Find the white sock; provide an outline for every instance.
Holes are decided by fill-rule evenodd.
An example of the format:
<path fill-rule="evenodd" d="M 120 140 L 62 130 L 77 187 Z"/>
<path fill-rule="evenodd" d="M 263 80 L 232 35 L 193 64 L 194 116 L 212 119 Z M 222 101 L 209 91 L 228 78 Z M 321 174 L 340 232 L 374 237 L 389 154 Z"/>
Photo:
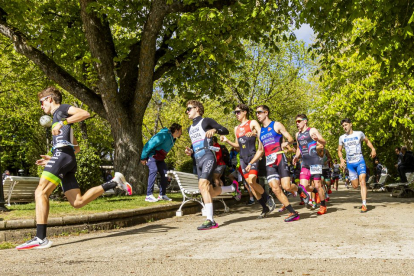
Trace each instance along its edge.
<path fill-rule="evenodd" d="M 213 204 L 211 203 L 206 203 L 205 205 L 206 215 L 207 219 L 213 222 L 214 222 L 213 217 Z"/>
<path fill-rule="evenodd" d="M 221 194 L 233 192 L 235 191 L 235 189 L 234 185 L 229 185 L 231 186 L 223 186 L 221 187 L 222 191 Z"/>
<path fill-rule="evenodd" d="M 250 197 L 250 201 L 254 201 L 254 197 Z"/>
<path fill-rule="evenodd" d="M 366 200 L 363 200 L 362 203 L 362 205 L 366 206 Z"/>

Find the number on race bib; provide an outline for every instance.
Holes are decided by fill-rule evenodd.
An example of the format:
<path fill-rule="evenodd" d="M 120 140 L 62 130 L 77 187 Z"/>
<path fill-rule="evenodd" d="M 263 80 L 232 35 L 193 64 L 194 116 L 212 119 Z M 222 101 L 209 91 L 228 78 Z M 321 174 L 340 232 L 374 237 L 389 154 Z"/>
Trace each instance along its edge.
<path fill-rule="evenodd" d="M 275 153 L 273 153 L 267 156 L 266 157 L 266 165 L 268 166 L 274 164 L 276 160 L 277 156 L 277 154 Z"/>
<path fill-rule="evenodd" d="M 322 165 L 311 165 L 310 168 L 311 175 L 322 174 Z"/>

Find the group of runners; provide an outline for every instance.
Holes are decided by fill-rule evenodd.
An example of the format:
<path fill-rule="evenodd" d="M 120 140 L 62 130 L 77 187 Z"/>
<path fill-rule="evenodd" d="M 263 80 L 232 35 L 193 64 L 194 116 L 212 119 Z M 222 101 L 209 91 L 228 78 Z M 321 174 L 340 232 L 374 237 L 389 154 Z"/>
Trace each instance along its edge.
<path fill-rule="evenodd" d="M 238 104 L 233 112 L 240 124 L 234 128 L 235 136 L 234 142 L 225 137 L 229 134 L 229 130 L 212 119 L 204 116 L 204 108 L 201 102 L 194 100 L 187 101 L 186 113 L 193 124 L 187 129 L 193 146 L 185 148 L 185 154 L 195 157 L 196 169 L 199 181 L 199 187 L 205 206 L 206 219 L 197 230 L 207 230 L 219 227 L 213 216 L 213 198 L 220 194 L 235 192 L 238 198 L 242 197 L 237 180 L 231 186 L 223 186 L 217 176 L 222 168 L 217 169 L 216 152 L 218 147 L 213 145 L 213 137 L 218 133 L 221 141 L 239 149 L 241 171 L 250 191 L 263 208 L 258 218 L 264 218 L 275 209 L 275 201 L 258 182 L 258 159 L 265 158 L 267 180 L 274 194 L 283 205 L 282 209 L 290 211 L 284 222 L 298 221 L 300 216 L 290 203 L 284 191 L 288 192 L 295 196 L 299 195 L 305 204 L 309 205 L 313 193 L 319 198 L 320 208 L 317 214 L 322 215 L 327 213 L 324 185 L 321 180 L 324 173 L 324 165 L 331 159 L 325 149 L 326 142 L 317 129 L 308 126 L 308 117 L 304 114 L 300 114 L 295 117 L 298 131 L 295 136 L 297 143 L 296 154 L 292 161 L 295 166 L 301 160 L 300 180 L 298 184 L 292 183 L 287 158 L 283 149 L 295 143 L 293 138 L 282 123 L 273 121 L 269 118 L 270 108 L 265 105 L 257 106 L 255 112 L 257 121 L 249 119 L 250 111 L 248 105 Z M 46 237 L 49 208 L 49 197 L 55 188 L 61 184 L 65 196 L 73 207 L 79 208 L 84 206 L 101 195 L 106 191 L 118 187 L 131 196 L 132 188 L 122 173 L 116 172 L 113 179 L 101 185 L 91 188 L 82 195 L 75 174 L 77 167 L 75 155 L 80 149 L 73 134 L 72 124 L 86 120 L 90 116 L 88 112 L 82 109 L 62 103 L 62 93 L 54 87 L 49 87 L 37 94 L 43 112 L 53 117 L 52 131 L 53 143 L 51 155 L 43 155 L 35 164 L 45 167 L 35 192 L 36 210 L 36 237 L 15 248 L 19 250 L 48 248 L 53 244 Z M 343 119 L 341 124 L 345 132 L 339 139 L 338 155 L 340 159 L 340 167 L 349 169 L 349 178 L 354 188 L 361 184 L 362 212 L 366 212 L 366 184 L 365 180 L 366 168 L 361 149 L 361 142 L 365 141 L 372 151 L 370 157 L 376 157 L 375 149 L 362 132 L 352 130 L 352 122 L 348 119 Z M 162 173 L 165 169 L 162 163 L 167 153 L 181 134 L 181 126 L 174 123 L 170 130 L 166 130 L 152 141 L 153 146 L 145 147 L 141 157 L 142 163 L 153 167 L 154 174 L 158 170 Z M 170 200 L 165 194 L 165 188 L 158 199 L 153 198 L 150 188 L 146 200 Z M 343 146 L 346 151 L 346 162 L 342 155 Z M 335 174 L 338 163 L 333 168 Z M 212 181 L 216 171 L 216 181 Z M 168 139 L 167 143 L 163 143 L 163 139 Z M 256 150 L 256 140 L 259 144 Z"/>
<path fill-rule="evenodd" d="M 285 191 L 295 196 L 299 195 L 306 205 L 315 206 L 309 202 L 317 202 L 321 204 L 317 214 L 322 215 L 327 213 L 326 202 L 329 198 L 332 182 L 337 190 L 340 168 L 349 170 L 349 179 L 355 189 L 361 185 L 362 213 L 367 212 L 366 201 L 366 166 L 362 152 L 361 145 L 363 141 L 371 148 L 371 158 L 376 157 L 376 151 L 372 144 L 361 131 L 353 131 L 351 119 L 342 119 L 341 124 L 345 133 L 339 138 L 338 153 L 340 164 L 335 160 L 331 165 L 332 159 L 329 151 L 325 149 L 326 141 L 317 129 L 308 126 L 308 117 L 304 114 L 298 114 L 295 119 L 298 131 L 295 136 L 297 145 L 296 153 L 292 160 L 293 166 L 301 161 L 301 168 L 299 178 L 299 185 L 292 182 L 287 158 L 284 149 L 293 144 L 294 140 L 281 122 L 272 121 L 269 117 L 271 109 L 265 105 L 257 106 L 255 112 L 257 121 L 249 119 L 250 113 L 249 107 L 244 104 L 238 104 L 233 112 L 240 124 L 234 128 L 235 142 L 224 136 L 230 133 L 226 128 L 210 118 L 203 118 L 204 112 L 204 106 L 198 101 L 192 100 L 187 102 L 186 114 L 193 122 L 188 130 L 193 147 L 186 147 L 186 154 L 195 157 L 200 190 L 205 204 L 207 217 L 204 223 L 196 229 L 205 230 L 216 228 L 220 225 L 213 219 L 213 211 L 212 198 L 220 194 L 231 192 L 241 193 L 236 180 L 229 186 L 220 186 L 214 185 L 213 178 L 216 163 L 212 138 L 215 134 L 219 134 L 221 141 L 239 149 L 240 159 L 240 167 L 248 188 L 263 208 L 258 218 L 264 218 L 276 208 L 274 200 L 257 181 L 258 175 L 258 163 L 261 158 L 265 158 L 266 166 L 266 175 L 268 183 L 276 197 L 283 205 L 282 210 L 289 210 L 289 215 L 283 221 L 288 222 L 299 220 L 300 216 L 290 203 Z M 346 161 L 343 157 L 343 147 L 346 152 Z M 259 143 L 256 149 L 256 139 Z"/>

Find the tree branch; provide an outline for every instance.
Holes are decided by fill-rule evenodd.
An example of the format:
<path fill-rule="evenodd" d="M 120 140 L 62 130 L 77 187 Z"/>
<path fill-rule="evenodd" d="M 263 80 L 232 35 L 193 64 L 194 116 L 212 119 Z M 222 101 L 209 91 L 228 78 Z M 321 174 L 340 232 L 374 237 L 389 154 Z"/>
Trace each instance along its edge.
<path fill-rule="evenodd" d="M 37 49 L 29 45 L 27 38 L 17 29 L 9 25 L 6 20 L 8 14 L 0 7 L 0 33 L 11 40 L 15 49 L 18 53 L 22 54 L 37 65 L 45 74 L 50 79 L 59 85 L 81 101 L 86 103 L 93 111 L 103 118 L 107 117 L 101 97 L 76 79 L 61 67 L 55 63 L 55 61 L 50 58 L 44 53 Z"/>
<path fill-rule="evenodd" d="M 166 73 L 170 70 L 175 67 L 177 62 L 179 63 L 183 62 L 186 58 L 186 57 L 192 50 L 196 48 L 197 47 L 192 47 L 181 54 L 179 55 L 175 58 L 163 64 L 156 69 L 153 75 L 153 81 L 155 81 L 159 79 Z"/>
<path fill-rule="evenodd" d="M 178 12 L 194 12 L 199 9 L 202 8 L 215 8 L 221 11 L 224 7 L 233 5 L 233 4 L 237 3 L 237 0 L 220 0 L 212 3 L 207 2 L 209 1 L 194 3 L 196 4 L 186 5 L 184 4 L 180 1 L 175 1 L 170 5 L 169 9 L 169 13 Z"/>
<path fill-rule="evenodd" d="M 99 91 L 106 97 L 112 98 L 117 97 L 118 86 L 115 75 L 114 57 L 116 57 L 115 48 L 109 24 L 104 15 L 102 19 L 95 11 L 87 8 L 91 3 L 95 3 L 95 0 L 80 0 L 81 12 L 81 16 L 86 36 L 92 56 L 100 61 L 95 63 L 95 64 L 100 80 L 98 83 Z M 110 98 L 108 102 L 114 102 Z"/>

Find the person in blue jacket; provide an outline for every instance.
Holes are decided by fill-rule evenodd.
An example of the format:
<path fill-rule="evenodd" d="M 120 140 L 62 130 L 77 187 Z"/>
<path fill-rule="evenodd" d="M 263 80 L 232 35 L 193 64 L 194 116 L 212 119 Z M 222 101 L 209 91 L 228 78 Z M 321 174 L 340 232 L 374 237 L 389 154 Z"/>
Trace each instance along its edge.
<path fill-rule="evenodd" d="M 144 201 L 151 202 L 156 202 L 159 200 L 163 200 L 172 201 L 166 194 L 166 188 L 168 183 L 167 178 L 165 175 L 167 171 L 167 167 L 165 161 L 166 156 L 173 146 L 177 138 L 181 137 L 182 131 L 182 126 L 174 122 L 169 128 L 164 128 L 151 138 L 145 145 L 142 152 L 141 157 L 141 164 L 149 166 L 149 171 L 147 191 L 147 195 Z M 154 184 L 156 179 L 157 173 L 159 171 L 161 179 L 160 188 L 160 193 L 157 199 L 153 196 Z"/>

